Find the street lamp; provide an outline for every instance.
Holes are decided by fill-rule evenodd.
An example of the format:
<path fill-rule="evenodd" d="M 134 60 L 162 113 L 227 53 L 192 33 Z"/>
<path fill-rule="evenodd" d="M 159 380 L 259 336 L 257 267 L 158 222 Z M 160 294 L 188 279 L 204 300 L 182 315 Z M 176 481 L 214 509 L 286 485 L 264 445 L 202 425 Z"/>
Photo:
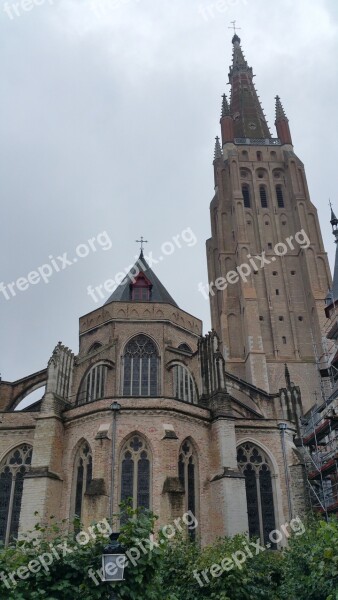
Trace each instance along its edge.
<path fill-rule="evenodd" d="M 110 542 L 103 550 L 102 557 L 103 577 L 103 581 L 111 582 L 124 581 L 124 572 L 126 560 L 126 555 L 123 547 L 118 540 L 119 536 L 119 533 L 112 533 L 110 536 Z M 117 598 L 113 589 L 111 596 L 111 600 Z"/>

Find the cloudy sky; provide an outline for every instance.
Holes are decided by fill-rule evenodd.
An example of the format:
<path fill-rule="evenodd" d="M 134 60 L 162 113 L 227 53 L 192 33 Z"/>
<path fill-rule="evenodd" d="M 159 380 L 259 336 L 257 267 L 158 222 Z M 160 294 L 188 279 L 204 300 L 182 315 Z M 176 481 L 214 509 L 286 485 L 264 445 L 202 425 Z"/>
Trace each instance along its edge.
<path fill-rule="evenodd" d="M 289 118 L 296 152 L 305 163 L 312 199 L 318 209 L 325 243 L 332 265 L 334 246 L 329 223 L 328 200 L 330 196 L 338 211 L 337 187 L 334 176 L 337 169 L 338 27 L 338 3 L 334 0 L 118 0 L 43 0 L 36 2 L 1 0 L 0 16 L 2 65 L 0 104 L 1 259 L 0 282 L 14 282 L 43 266 L 49 283 L 35 282 L 7 298 L 0 292 L 0 371 L 4 380 L 14 380 L 45 367 L 57 340 L 78 351 L 78 318 L 100 306 L 88 295 L 87 286 L 98 286 L 129 266 L 138 250 L 135 240 L 144 235 L 154 258 L 161 253 L 161 246 L 189 228 L 197 239 L 195 245 L 185 243 L 153 268 L 181 307 L 204 320 L 205 332 L 210 328 L 208 303 L 197 289 L 199 281 L 206 281 L 205 241 L 210 232 L 209 205 L 213 192 L 212 156 L 215 137 L 218 133 L 221 95 L 225 90 L 232 49 L 230 21 L 237 20 L 245 54 L 256 75 L 255 83 L 274 135 L 274 96 L 279 93 Z M 93 237 L 96 250 L 83 257 Z M 76 257 L 78 261 L 70 265 L 64 261 Z"/>

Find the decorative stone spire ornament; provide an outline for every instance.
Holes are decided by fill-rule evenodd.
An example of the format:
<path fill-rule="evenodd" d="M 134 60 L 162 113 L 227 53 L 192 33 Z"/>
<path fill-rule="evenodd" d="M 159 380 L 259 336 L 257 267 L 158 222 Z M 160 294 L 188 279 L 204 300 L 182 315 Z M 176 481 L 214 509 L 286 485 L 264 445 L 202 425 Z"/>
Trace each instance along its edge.
<path fill-rule="evenodd" d="M 222 119 L 224 117 L 230 116 L 230 109 L 226 95 L 227 94 L 223 94 L 222 97 L 222 108 L 221 115 Z"/>
<path fill-rule="evenodd" d="M 214 161 L 215 160 L 222 158 L 222 151 L 220 143 L 219 138 L 220 137 L 216 136 L 215 141 L 214 157 Z"/>
<path fill-rule="evenodd" d="M 275 115 L 276 113 L 275 123 L 277 131 L 278 138 L 279 138 L 282 144 L 287 144 L 292 145 L 292 140 L 289 126 L 289 122 L 282 104 L 279 96 L 277 95 L 275 98 L 276 102 L 275 107 Z"/>

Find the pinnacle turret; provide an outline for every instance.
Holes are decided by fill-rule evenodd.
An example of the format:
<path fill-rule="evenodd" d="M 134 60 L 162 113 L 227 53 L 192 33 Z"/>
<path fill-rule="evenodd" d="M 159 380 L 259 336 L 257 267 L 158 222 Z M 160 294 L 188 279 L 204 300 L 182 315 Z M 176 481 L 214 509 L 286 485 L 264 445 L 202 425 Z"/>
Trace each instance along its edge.
<path fill-rule="evenodd" d="M 222 106 L 221 117 L 231 116 L 230 115 L 230 109 L 227 98 L 226 94 L 223 94 L 222 97 Z"/>
<path fill-rule="evenodd" d="M 276 121 L 280 119 L 287 119 L 284 109 L 279 96 L 277 95 L 275 98 L 276 102 L 275 109 Z"/>
<path fill-rule="evenodd" d="M 220 137 L 216 136 L 215 141 L 214 158 L 214 160 L 221 158 L 222 158 L 222 151 L 219 138 Z"/>

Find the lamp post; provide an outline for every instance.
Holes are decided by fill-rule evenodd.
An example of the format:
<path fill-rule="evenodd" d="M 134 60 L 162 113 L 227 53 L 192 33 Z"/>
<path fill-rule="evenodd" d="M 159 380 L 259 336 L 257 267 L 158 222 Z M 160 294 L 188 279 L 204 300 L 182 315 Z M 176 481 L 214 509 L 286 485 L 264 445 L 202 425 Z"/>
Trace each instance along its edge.
<path fill-rule="evenodd" d="M 126 556 L 123 547 L 118 540 L 120 534 L 116 532 L 110 535 L 110 543 L 103 549 L 102 558 L 103 577 L 103 581 L 111 582 L 124 581 L 124 571 L 126 560 Z M 117 600 L 118 597 L 114 589 L 111 592 L 110 600 Z"/>
<path fill-rule="evenodd" d="M 113 517 L 113 501 L 115 482 L 115 457 L 116 435 L 116 421 L 118 412 L 121 410 L 121 405 L 115 400 L 110 407 L 113 412 L 112 433 L 112 455 L 111 478 L 110 502 L 110 509 L 109 513 L 111 522 Z"/>

